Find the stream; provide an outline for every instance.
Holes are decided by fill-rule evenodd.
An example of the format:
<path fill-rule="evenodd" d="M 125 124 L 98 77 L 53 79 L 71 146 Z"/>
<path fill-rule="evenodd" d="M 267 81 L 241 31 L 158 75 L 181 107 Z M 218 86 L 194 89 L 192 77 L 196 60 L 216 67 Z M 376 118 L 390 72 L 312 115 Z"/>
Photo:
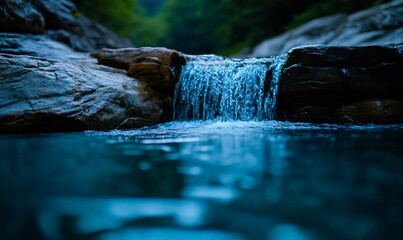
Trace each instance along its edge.
<path fill-rule="evenodd" d="M 88 240 L 165 239 L 229 239 L 311 240 L 324 239 L 398 239 L 402 238 L 403 212 L 403 158 L 402 125 L 384 126 L 369 125 L 365 126 L 319 125 L 271 121 L 249 122 L 235 121 L 225 122 L 209 120 L 205 121 L 175 122 L 134 130 L 123 131 L 14 135 L 0 135 L 0 231 L 3 239 L 73 239 Z"/>

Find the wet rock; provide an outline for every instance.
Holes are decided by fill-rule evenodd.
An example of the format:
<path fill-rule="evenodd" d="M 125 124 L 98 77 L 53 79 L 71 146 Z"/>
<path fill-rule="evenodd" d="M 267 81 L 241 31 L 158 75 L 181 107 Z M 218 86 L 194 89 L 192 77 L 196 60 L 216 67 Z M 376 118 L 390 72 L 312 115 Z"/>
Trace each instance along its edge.
<path fill-rule="evenodd" d="M 395 45 L 380 45 L 356 47 L 332 46 L 319 45 L 313 46 L 303 46 L 294 48 L 288 52 L 289 56 L 285 65 L 287 67 L 296 64 L 300 64 L 304 66 L 325 67 L 364 67 L 375 66 L 387 63 L 395 63 L 399 61 L 400 55 L 399 57 L 398 46 L 402 44 L 397 44 Z"/>
<path fill-rule="evenodd" d="M 395 63 L 382 63 L 377 66 L 372 67 L 357 67 L 341 68 L 343 84 L 343 97 L 345 101 L 356 101 L 361 99 L 380 98 L 403 99 L 403 65 L 397 62 Z"/>
<path fill-rule="evenodd" d="M 164 48 L 155 48 L 146 47 L 142 48 L 130 48 L 113 50 L 111 49 L 104 49 L 92 55 L 97 58 L 99 63 L 105 65 L 128 70 L 128 75 L 134 77 L 147 83 L 153 88 L 163 93 L 173 96 L 173 90 L 179 78 L 181 67 L 186 63 L 185 56 L 181 53 L 177 51 Z"/>
<path fill-rule="evenodd" d="M 169 110 L 164 109 L 164 99 L 145 84 L 127 77 L 124 71 L 100 65 L 90 61 L 70 61 L 54 59 L 48 59 L 29 56 L 4 54 L 0 54 L 0 133 L 36 132 L 94 130 L 107 130 L 122 127 L 126 128 L 143 126 L 168 120 L 171 116 Z M 128 123 L 127 119 L 132 119 Z"/>
<path fill-rule="evenodd" d="M 280 119 L 282 120 L 286 120 L 294 122 L 299 122 L 318 123 L 326 123 L 330 122 L 330 111 L 328 107 L 319 106 L 311 105 L 307 105 L 298 108 L 289 110 L 286 119 Z"/>
<path fill-rule="evenodd" d="M 283 73 L 281 90 L 286 102 L 293 102 L 296 104 L 302 104 L 333 105 L 340 103 L 342 94 L 342 79 L 339 69 L 327 67 L 320 68 L 316 67 L 307 67 L 296 64 L 284 69 Z"/>
<path fill-rule="evenodd" d="M 28 33 L 44 33 L 44 19 L 42 15 L 32 6 L 30 0 L 0 0 L 0 32 Z"/>
<path fill-rule="evenodd" d="M 339 116 L 339 107 L 371 99 L 387 99 L 399 101 L 403 100 L 403 68 L 402 55 L 400 50 L 402 43 L 393 45 L 387 45 L 356 47 L 317 46 L 299 47 L 290 51 L 282 74 L 279 98 L 279 115 L 283 119 L 292 121 L 315 122 L 347 122 L 341 117 L 331 117 L 335 115 Z M 360 115 L 359 123 L 369 123 L 374 120 L 378 123 L 384 123 L 395 118 L 389 118 L 385 111 L 384 120 L 368 115 Z M 361 105 L 345 109 L 346 116 L 350 116 L 354 110 L 360 111 L 368 105 Z M 326 108 L 326 112 L 319 108 Z M 367 116 L 368 120 L 362 120 Z M 322 118 L 317 116 L 323 114 Z M 318 110 L 318 114 L 313 112 Z"/>
<path fill-rule="evenodd" d="M 328 45 L 355 46 L 360 46 L 403 42 L 403 1 L 399 0 L 395 0 L 378 6 L 349 15 L 343 14 L 338 14 L 314 20 L 305 24 L 300 27 L 273 38 L 264 41 L 255 47 L 250 54 L 245 55 L 251 57 L 262 57 L 283 54 L 295 47 L 303 45 L 321 44 Z"/>
<path fill-rule="evenodd" d="M 366 124 L 374 123 L 377 124 L 394 124 L 403 123 L 403 102 L 387 99 L 373 99 L 369 100 L 366 100 L 346 105 L 341 106 L 336 112 L 332 121 L 339 123 Z"/>
<path fill-rule="evenodd" d="M 324 103 L 328 103 L 327 99 L 332 96 L 336 95 L 345 100 L 353 100 L 371 98 L 402 98 L 401 92 L 403 91 L 403 67 L 398 50 L 398 45 L 390 45 L 358 47 L 329 47 L 320 45 L 320 46 L 299 47 L 290 51 L 283 73 L 282 89 L 285 94 L 290 94 L 291 99 L 296 95 L 301 95 L 306 97 L 308 101 L 301 100 L 306 103 L 313 103 L 309 101 L 312 91 L 316 91 L 320 95 L 326 95 L 322 99 Z"/>

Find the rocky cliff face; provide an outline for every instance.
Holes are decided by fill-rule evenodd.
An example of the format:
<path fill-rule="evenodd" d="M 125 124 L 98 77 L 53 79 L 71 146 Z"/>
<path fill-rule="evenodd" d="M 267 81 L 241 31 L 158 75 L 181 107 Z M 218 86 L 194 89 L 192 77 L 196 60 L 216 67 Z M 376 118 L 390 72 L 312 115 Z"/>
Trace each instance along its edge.
<path fill-rule="evenodd" d="M 88 51 L 98 50 L 102 47 L 118 48 L 129 46 L 128 42 L 119 38 L 101 26 L 83 17 L 74 17 L 75 6 L 68 0 L 57 1 L 27 0 L 4 0 L 0 6 L 0 45 L 0 133 L 16 133 L 62 131 L 103 130 L 142 127 L 168 121 L 172 118 L 172 93 L 168 93 L 172 88 L 171 77 L 166 69 L 179 69 L 184 60 L 178 52 L 166 49 L 124 49 L 132 58 L 120 57 L 127 61 L 127 66 L 120 69 L 98 64 L 95 58 L 90 57 L 88 53 L 79 52 L 75 50 Z M 114 50 L 104 50 L 98 53 L 111 62 L 120 60 L 112 59 L 110 53 Z"/>
<path fill-rule="evenodd" d="M 287 53 L 290 49 L 303 45 L 308 45 L 319 44 L 332 46 L 336 45 L 347 46 L 359 46 L 395 43 L 403 42 L 403 0 L 394 0 L 389 3 L 381 5 L 349 15 L 345 14 L 338 14 L 314 20 L 294 30 L 285 33 L 279 36 L 266 40 L 259 44 L 246 56 L 251 57 L 260 57 L 269 56 Z"/>

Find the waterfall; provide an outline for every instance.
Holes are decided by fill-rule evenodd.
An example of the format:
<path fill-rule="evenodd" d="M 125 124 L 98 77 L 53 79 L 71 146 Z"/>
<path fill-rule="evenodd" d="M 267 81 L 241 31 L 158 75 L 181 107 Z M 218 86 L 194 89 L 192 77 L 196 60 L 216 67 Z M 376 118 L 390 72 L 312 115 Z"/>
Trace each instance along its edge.
<path fill-rule="evenodd" d="M 174 99 L 174 120 L 184 121 L 187 120 L 203 120 L 216 119 L 224 121 L 236 120 L 247 121 L 257 121 L 270 120 L 274 119 L 276 110 L 276 100 L 279 89 L 279 80 L 285 59 L 285 55 L 268 58 L 230 59 L 214 56 L 202 56 L 193 58 L 183 67 L 179 81 L 176 87 Z"/>

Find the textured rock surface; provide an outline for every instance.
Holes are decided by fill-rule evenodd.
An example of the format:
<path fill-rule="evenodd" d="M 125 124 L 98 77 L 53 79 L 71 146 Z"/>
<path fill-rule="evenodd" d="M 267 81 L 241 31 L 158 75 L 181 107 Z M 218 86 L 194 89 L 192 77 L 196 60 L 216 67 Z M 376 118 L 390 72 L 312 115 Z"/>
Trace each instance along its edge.
<path fill-rule="evenodd" d="M 396 0 L 391 2 L 349 15 L 343 14 L 338 14 L 322 18 L 316 19 L 294 30 L 285 33 L 277 37 L 266 40 L 255 47 L 250 54 L 245 55 L 255 57 L 283 54 L 290 50 L 291 48 L 303 45 L 321 44 L 330 45 L 359 46 L 379 44 L 396 43 L 403 42 L 403 0 Z"/>
<path fill-rule="evenodd" d="M 299 47 L 290 51 L 283 72 L 281 82 L 281 88 L 279 96 L 279 118 L 292 121 L 313 122 L 348 123 L 403 123 L 401 103 L 403 99 L 403 56 L 401 50 L 402 44 L 392 45 L 357 47 L 335 47 L 319 46 Z"/>
<path fill-rule="evenodd" d="M 76 19 L 73 15 L 77 10 L 75 6 L 71 1 L 67 0 L 50 1 L 48 0 L 32 0 L 33 5 L 41 12 L 44 17 L 45 21 L 45 29 L 73 29 L 77 26 Z"/>
<path fill-rule="evenodd" d="M 32 6 L 30 0 L 0 0 L 0 32 L 6 32 L 29 33 L 44 33 L 44 19 L 42 15 Z"/>
<path fill-rule="evenodd" d="M 342 123 L 363 124 L 377 123 L 380 124 L 394 124 L 403 123 L 403 101 L 399 101 L 386 99 L 371 99 L 344 105 L 342 106 L 335 111 L 335 115 L 333 117 L 334 122 Z"/>
<path fill-rule="evenodd" d="M 155 124 L 166 120 L 163 100 L 146 84 L 136 81 L 126 76 L 124 71 L 98 65 L 93 62 L 77 61 L 70 61 L 4 54 L 0 54 L 0 132 L 36 132 L 59 131 L 74 131 L 91 129 L 98 130 L 108 130 L 108 129 L 137 127 Z"/>
<path fill-rule="evenodd" d="M 0 133 L 16 133 L 57 131 L 104 130 L 141 127 L 168 121 L 172 118 L 172 101 L 170 97 L 152 89 L 148 83 L 127 75 L 127 71 L 97 64 L 96 59 L 90 57 L 88 53 L 81 53 L 74 50 L 89 51 L 98 50 L 103 47 L 119 47 L 130 46 L 129 42 L 119 38 L 100 25 L 92 22 L 83 16 L 75 17 L 75 6 L 68 0 L 56 1 L 34 0 L 30 1 L 20 0 L 0 0 L 0 21 L 0 60 Z M 158 64 L 170 64 L 176 60 L 172 50 L 167 50 L 168 55 L 161 54 L 161 50 L 150 49 L 142 55 L 143 59 L 138 59 L 132 63 L 148 62 L 155 57 L 151 52 L 159 52 Z M 163 86 L 155 81 L 161 77 L 154 71 L 152 76 L 146 76 L 157 86 Z M 30 33 L 41 33 L 45 31 L 45 35 L 35 35 Z"/>
<path fill-rule="evenodd" d="M 63 59 L 65 60 L 70 59 L 70 60 L 89 59 L 88 54 L 84 53 L 77 52 L 73 50 L 64 44 L 54 41 L 43 35 L 24 34 L 4 33 L 0 33 L 0 53 L 5 53 L 19 55 L 27 55 L 46 58 L 50 58 Z"/>
<path fill-rule="evenodd" d="M 103 48 L 120 48 L 131 47 L 132 45 L 130 41 L 119 37 L 101 25 L 93 22 L 84 16 L 76 17 L 76 25 L 73 30 L 58 29 L 54 30 L 48 30 L 45 34 L 52 39 L 66 44 L 72 48 L 79 51 L 90 52 L 96 51 Z"/>
<path fill-rule="evenodd" d="M 164 48 L 155 48 L 146 47 L 142 48 L 134 48 L 118 49 L 114 50 L 110 49 L 104 49 L 92 55 L 97 58 L 99 63 L 105 65 L 128 70 L 128 75 L 145 82 L 155 89 L 172 97 L 175 86 L 179 78 L 181 66 L 186 64 L 186 60 L 184 55 L 177 51 Z"/>
<path fill-rule="evenodd" d="M 23 33 L 45 33 L 49 38 L 66 44 L 76 50 L 87 52 L 95 51 L 104 48 L 120 48 L 133 46 L 128 40 L 119 37 L 104 27 L 91 21 L 84 16 L 76 17 L 76 7 L 71 1 L 67 0 L 54 1 L 42 0 L 14 0 L 0 0 L 0 32 Z"/>

